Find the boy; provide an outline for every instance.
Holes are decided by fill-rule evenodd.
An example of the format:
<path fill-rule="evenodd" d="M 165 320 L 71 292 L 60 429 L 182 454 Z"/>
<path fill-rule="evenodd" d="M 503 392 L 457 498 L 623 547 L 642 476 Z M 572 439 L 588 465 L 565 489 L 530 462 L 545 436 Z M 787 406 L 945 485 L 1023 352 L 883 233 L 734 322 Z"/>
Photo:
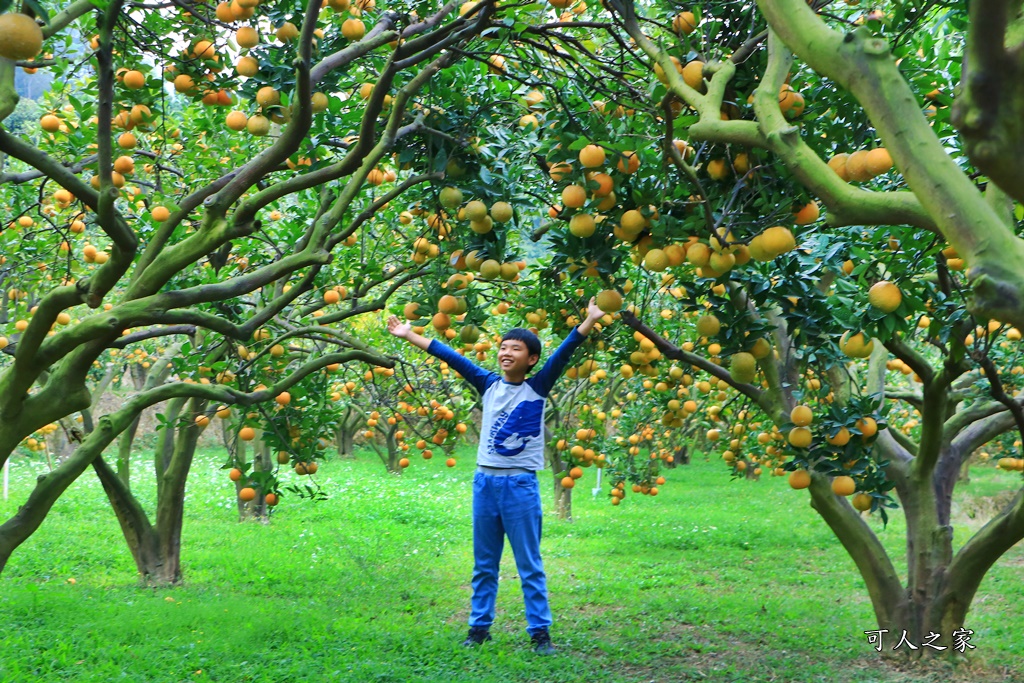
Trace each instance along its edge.
<path fill-rule="evenodd" d="M 574 352 L 599 318 L 605 315 L 591 299 L 585 320 L 570 333 L 537 374 L 525 379 L 539 360 L 542 345 L 535 333 L 516 327 L 505 334 L 497 351 L 502 376 L 479 367 L 444 344 L 417 335 L 408 324 L 391 315 L 387 323 L 390 332 L 448 363 L 482 395 L 483 411 L 477 459 L 478 469 L 474 476 L 473 515 L 474 564 L 469 635 L 463 644 L 470 647 L 491 639 L 489 628 L 493 622 L 498 584 L 498 569 L 506 535 L 510 541 L 522 585 L 528 629 L 535 653 L 554 654 L 548 628 L 552 622 L 540 549 L 542 512 L 536 471 L 544 469 L 544 411 L 546 398 Z"/>

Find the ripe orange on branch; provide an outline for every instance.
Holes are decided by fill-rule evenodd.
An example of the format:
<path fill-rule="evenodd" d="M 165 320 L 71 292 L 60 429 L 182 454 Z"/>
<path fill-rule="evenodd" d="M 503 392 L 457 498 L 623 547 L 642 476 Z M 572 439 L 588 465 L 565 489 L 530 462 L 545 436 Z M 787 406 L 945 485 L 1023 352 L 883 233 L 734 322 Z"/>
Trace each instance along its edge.
<path fill-rule="evenodd" d="M 788 480 L 790 486 L 795 489 L 804 489 L 809 487 L 811 482 L 811 477 L 808 471 L 803 469 L 799 469 L 792 472 L 789 477 Z"/>
<path fill-rule="evenodd" d="M 672 24 L 674 32 L 684 35 L 689 35 L 697 28 L 698 21 L 694 13 L 689 11 L 684 11 L 676 15 L 673 20 Z"/>
<path fill-rule="evenodd" d="M 602 166 L 605 162 L 606 158 L 606 154 L 604 149 L 598 145 L 590 144 L 581 149 L 578 156 L 581 164 L 586 168 L 596 168 Z"/>
<path fill-rule="evenodd" d="M 798 405 L 791 410 L 790 418 L 794 425 L 798 427 L 808 427 L 813 421 L 813 413 L 810 407 L 805 405 Z"/>
<path fill-rule="evenodd" d="M 898 309 L 902 301 L 902 294 L 898 286 L 891 282 L 882 280 L 871 286 L 868 293 L 869 304 L 885 313 L 891 313 Z"/>
<path fill-rule="evenodd" d="M 35 57 L 41 49 L 43 40 L 42 30 L 32 18 L 19 12 L 8 12 L 0 16 L 0 56 L 12 60 L 29 60 Z"/>
<path fill-rule="evenodd" d="M 845 475 L 841 475 L 834 478 L 831 485 L 834 493 L 841 496 L 848 496 L 854 493 L 856 489 L 856 483 L 852 477 Z"/>

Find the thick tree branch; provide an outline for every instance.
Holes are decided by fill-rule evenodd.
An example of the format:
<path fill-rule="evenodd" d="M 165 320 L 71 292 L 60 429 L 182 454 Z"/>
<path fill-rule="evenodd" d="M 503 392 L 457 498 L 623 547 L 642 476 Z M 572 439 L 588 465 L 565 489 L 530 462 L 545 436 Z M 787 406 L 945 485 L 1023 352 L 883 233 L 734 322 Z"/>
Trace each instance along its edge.
<path fill-rule="evenodd" d="M 803 0 L 758 0 L 758 6 L 783 42 L 815 70 L 850 91 L 862 105 L 912 192 L 947 240 L 968 263 L 968 276 L 973 290 L 972 312 L 983 319 L 992 318 L 1024 327 L 1024 244 L 985 202 L 983 196 L 947 152 L 930 127 L 917 100 L 890 53 L 885 38 L 874 37 L 864 26 L 844 35 L 829 28 Z"/>

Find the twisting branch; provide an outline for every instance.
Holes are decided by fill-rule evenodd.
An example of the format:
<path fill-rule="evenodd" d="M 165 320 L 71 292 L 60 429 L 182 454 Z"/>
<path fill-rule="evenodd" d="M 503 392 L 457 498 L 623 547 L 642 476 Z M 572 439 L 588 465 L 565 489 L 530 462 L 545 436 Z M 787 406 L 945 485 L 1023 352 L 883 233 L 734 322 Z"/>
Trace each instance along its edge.
<path fill-rule="evenodd" d="M 195 336 L 197 329 L 196 325 L 180 324 L 153 328 L 131 333 L 120 338 L 116 341 L 110 344 L 110 348 L 117 348 L 122 349 L 133 343 L 140 341 L 167 336 L 180 335 Z"/>
<path fill-rule="evenodd" d="M 751 384 L 740 383 L 733 380 L 728 370 L 711 362 L 702 356 L 685 351 L 662 337 L 640 320 L 630 311 L 626 310 L 621 313 L 621 319 L 630 327 L 639 332 L 653 342 L 658 349 L 665 357 L 686 362 L 707 372 L 718 379 L 726 382 L 736 390 L 761 405 L 764 394 L 763 390 Z"/>
<path fill-rule="evenodd" d="M 980 352 L 974 352 L 970 355 L 981 367 L 990 385 L 990 392 L 994 399 L 1006 407 L 1012 415 L 1022 439 L 1024 439 L 1024 407 L 1006 393 L 1000 378 L 998 370 L 992 360 L 987 354 Z"/>
<path fill-rule="evenodd" d="M 932 383 L 935 377 L 935 372 L 925 357 L 896 337 L 893 337 L 884 343 L 885 346 L 891 353 L 904 362 L 914 371 L 926 386 Z"/>

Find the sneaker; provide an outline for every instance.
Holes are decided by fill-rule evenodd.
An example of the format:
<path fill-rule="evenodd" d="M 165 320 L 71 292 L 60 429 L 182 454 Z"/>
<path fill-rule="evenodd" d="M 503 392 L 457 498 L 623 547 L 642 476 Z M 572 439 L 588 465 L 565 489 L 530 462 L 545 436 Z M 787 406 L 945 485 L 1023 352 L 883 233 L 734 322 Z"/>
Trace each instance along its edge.
<path fill-rule="evenodd" d="M 531 642 L 533 646 L 533 651 L 538 654 L 543 655 L 549 655 L 554 654 L 556 650 L 552 643 L 548 630 L 546 629 L 531 634 Z"/>
<path fill-rule="evenodd" d="M 463 646 L 468 647 L 473 647 L 481 645 L 486 641 L 492 640 L 492 638 L 487 627 L 477 627 L 470 627 L 466 640 L 463 642 Z"/>

